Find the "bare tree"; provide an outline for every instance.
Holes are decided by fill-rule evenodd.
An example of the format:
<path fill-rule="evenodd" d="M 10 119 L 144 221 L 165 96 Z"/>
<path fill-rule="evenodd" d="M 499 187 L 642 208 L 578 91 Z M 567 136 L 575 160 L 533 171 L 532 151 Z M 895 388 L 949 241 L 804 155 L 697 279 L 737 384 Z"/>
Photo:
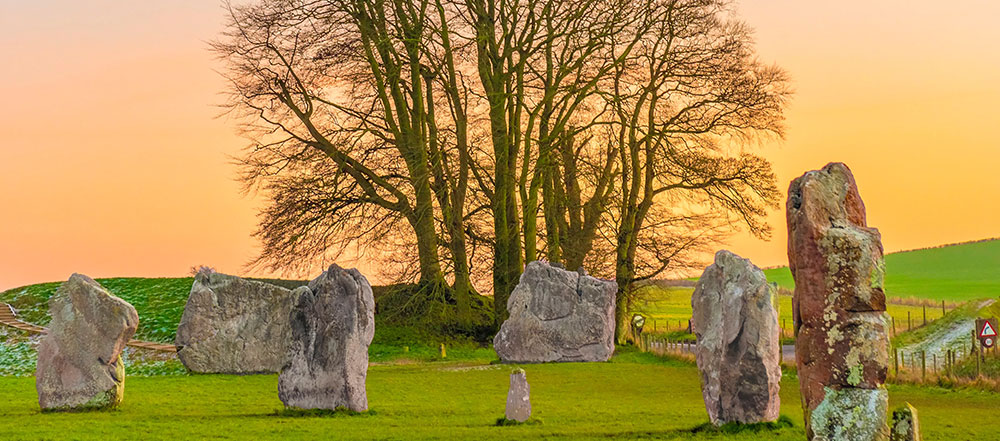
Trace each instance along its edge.
<path fill-rule="evenodd" d="M 232 19 L 214 50 L 228 62 L 232 89 L 230 109 L 247 122 L 243 130 L 256 141 L 243 160 L 243 182 L 270 195 L 257 234 L 265 245 L 259 263 L 289 269 L 352 248 L 371 251 L 404 279 L 418 280 L 423 298 L 454 304 L 461 318 L 470 315 L 478 291 L 493 291 L 496 326 L 506 318 L 506 302 L 526 262 L 543 257 L 618 279 L 620 321 L 633 282 L 695 264 L 695 256 L 742 223 L 754 234 L 767 235 L 763 213 L 778 197 L 769 162 L 742 149 L 760 136 L 780 136 L 787 79 L 782 70 L 756 62 L 749 28 L 731 16 L 726 0 L 259 0 L 248 6 L 230 7 Z"/>
<path fill-rule="evenodd" d="M 265 242 L 261 260 L 281 269 L 352 246 L 386 243 L 388 238 L 415 245 L 419 281 L 428 297 L 449 296 L 441 263 L 441 236 L 450 251 L 455 300 L 462 315 L 468 314 L 472 291 L 464 242 L 464 205 L 469 166 L 464 93 L 448 39 L 447 22 L 440 2 L 389 0 L 318 1 L 314 0 L 263 0 L 247 6 L 228 6 L 232 16 L 226 32 L 213 49 L 228 62 L 232 89 L 230 109 L 250 121 L 244 130 L 257 141 L 244 159 L 244 183 L 266 189 L 271 199 L 257 235 Z M 442 103 L 448 111 L 443 116 L 435 106 Z"/>
<path fill-rule="evenodd" d="M 726 223 L 744 223 L 752 234 L 765 236 L 770 229 L 763 221 L 766 207 L 776 204 L 778 193 L 769 163 L 763 158 L 739 151 L 740 144 L 757 136 L 782 135 L 782 108 L 789 94 L 786 74 L 777 67 L 763 65 L 754 58 L 751 34 L 746 24 L 730 18 L 725 0 L 668 0 L 655 3 L 664 18 L 644 39 L 641 51 L 617 68 L 608 100 L 615 107 L 619 162 L 622 174 L 616 233 L 615 274 L 619 289 L 617 312 L 619 340 L 623 334 L 627 297 L 636 278 L 651 277 L 670 267 L 674 253 L 686 243 L 699 244 L 684 240 L 662 247 L 663 238 L 656 226 L 660 220 L 649 217 L 659 203 L 675 212 L 684 213 L 683 207 L 708 208 Z M 646 275 L 637 274 L 642 250 L 657 263 Z"/>

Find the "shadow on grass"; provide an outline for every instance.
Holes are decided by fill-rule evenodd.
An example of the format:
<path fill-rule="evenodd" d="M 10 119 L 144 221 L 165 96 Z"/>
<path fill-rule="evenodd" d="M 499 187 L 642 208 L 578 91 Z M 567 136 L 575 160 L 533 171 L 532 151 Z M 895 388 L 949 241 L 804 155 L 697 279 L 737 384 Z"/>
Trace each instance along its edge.
<path fill-rule="evenodd" d="M 691 429 L 690 432 L 695 433 L 719 433 L 726 434 L 749 433 L 772 432 L 794 427 L 792 420 L 785 415 L 781 415 L 776 421 L 750 424 L 730 423 L 724 424 L 720 426 L 715 426 L 710 423 L 704 423 Z"/>
<path fill-rule="evenodd" d="M 121 407 L 106 407 L 88 406 L 86 407 L 80 407 L 76 408 L 68 407 L 53 408 L 47 409 L 40 409 L 37 413 L 44 414 L 85 414 L 89 413 L 93 414 L 108 413 L 116 413 L 121 411 Z"/>
<path fill-rule="evenodd" d="M 344 407 L 338 407 L 335 410 L 325 409 L 282 408 L 274 411 L 270 416 L 282 417 L 305 418 L 327 418 L 350 417 L 369 417 L 377 415 L 377 411 L 369 410 L 362 412 L 355 411 Z"/>
<path fill-rule="evenodd" d="M 494 425 L 499 427 L 508 426 L 534 425 L 542 424 L 542 420 L 535 418 L 530 418 L 526 421 L 522 422 L 515 420 L 508 419 L 504 417 L 499 417 L 496 421 Z"/>

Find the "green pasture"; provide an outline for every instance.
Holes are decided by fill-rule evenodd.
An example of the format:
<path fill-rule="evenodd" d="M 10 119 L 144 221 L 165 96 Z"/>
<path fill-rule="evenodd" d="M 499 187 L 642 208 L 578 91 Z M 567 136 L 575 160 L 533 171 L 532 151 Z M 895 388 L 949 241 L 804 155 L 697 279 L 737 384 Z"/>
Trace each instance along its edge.
<path fill-rule="evenodd" d="M 982 298 L 995 298 L 1000 296 L 1000 239 L 894 253 L 885 256 L 886 270 L 885 288 L 887 296 L 903 298 L 907 297 L 958 302 Z M 792 289 L 794 285 L 789 269 L 785 267 L 764 270 L 767 278 L 785 288 Z"/>
<path fill-rule="evenodd" d="M 637 300 L 633 302 L 631 312 L 643 314 L 647 319 L 645 326 L 646 331 L 654 330 L 658 332 L 679 330 L 679 326 L 686 329 L 687 321 L 692 315 L 691 298 L 694 288 L 686 287 L 663 287 L 655 285 L 646 285 L 638 291 Z M 925 309 L 921 306 L 890 304 L 886 308 L 896 322 L 897 332 L 901 333 L 907 330 L 908 314 L 911 326 L 915 329 L 923 324 Z M 779 302 L 779 323 L 785 330 L 786 337 L 791 337 L 793 332 L 791 296 L 778 296 Z M 927 323 L 943 316 L 940 306 L 926 307 Z"/>
<path fill-rule="evenodd" d="M 73 413 L 41 413 L 37 406 L 33 378 L 0 378 L 0 413 L 3 423 L 2 438 L 26 440 L 63 438 L 68 434 L 79 440 L 146 439 L 440 439 L 584 439 L 639 438 L 701 440 L 724 438 L 706 426 L 707 418 L 700 393 L 697 369 L 693 365 L 624 349 L 610 363 L 526 364 L 534 415 L 540 424 L 496 428 L 495 422 L 503 413 L 511 366 L 480 363 L 431 362 L 371 366 L 367 384 L 371 413 L 362 415 L 292 416 L 280 413 L 282 405 L 277 396 L 277 376 L 200 375 L 127 379 L 125 402 L 118 411 Z M 1000 428 L 1000 421 L 991 417 L 998 394 L 977 391 L 890 386 L 892 406 L 908 401 L 919 409 L 925 439 L 990 439 Z M 782 382 L 782 413 L 795 423 L 792 428 L 725 434 L 726 440 L 800 440 L 804 438 L 796 380 L 788 375 Z"/>

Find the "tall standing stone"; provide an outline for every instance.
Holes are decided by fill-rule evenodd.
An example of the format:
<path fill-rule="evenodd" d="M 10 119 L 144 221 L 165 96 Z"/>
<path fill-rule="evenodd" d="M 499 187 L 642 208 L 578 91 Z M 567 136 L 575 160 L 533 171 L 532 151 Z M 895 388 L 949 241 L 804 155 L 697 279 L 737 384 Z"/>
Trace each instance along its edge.
<path fill-rule="evenodd" d="M 308 290 L 302 291 L 291 314 L 292 337 L 288 363 L 280 372 L 278 388 L 280 400 L 289 408 L 335 410 L 342 407 L 358 412 L 367 410 L 366 380 L 368 364 L 368 348 L 374 336 L 374 300 L 371 287 L 366 278 L 355 269 L 344 270 L 335 264 L 309 284 Z"/>
<path fill-rule="evenodd" d="M 123 400 L 125 371 L 121 355 L 128 341 L 136 331 L 139 322 L 137 313 L 132 305 L 113 295 L 86 275 L 73 274 L 67 282 L 63 283 L 49 300 L 51 321 L 38 349 L 36 384 L 40 407 L 44 410 L 66 410 L 108 408 L 117 406 Z"/>
<path fill-rule="evenodd" d="M 251 374 L 277 372 L 287 363 L 288 343 L 291 339 L 290 315 L 300 292 L 294 293 L 286 288 L 203 269 L 196 274 L 177 332 L 176 341 L 179 359 L 191 372 L 204 373 Z"/>
<path fill-rule="evenodd" d="M 613 355 L 615 322 L 614 313 L 617 285 L 613 282 L 595 278 L 580 272 L 566 270 L 542 261 L 535 261 L 528 264 L 507 302 L 509 314 L 494 339 L 494 349 L 503 362 L 564 362 L 607 361 Z"/>
<path fill-rule="evenodd" d="M 692 329 L 697 338 L 696 359 L 700 373 L 704 400 L 711 422 L 716 425 L 734 422 L 746 424 L 777 420 L 780 409 L 780 347 L 776 293 L 767 282 L 763 272 L 749 261 L 723 249 L 716 253 L 714 263 L 707 268 L 699 279 L 692 297 Z"/>
<path fill-rule="evenodd" d="M 531 417 L 530 390 L 530 386 L 526 379 L 526 372 L 522 369 L 517 369 L 510 374 L 510 382 L 505 411 L 505 419 L 512 420 L 524 423 Z"/>
<path fill-rule="evenodd" d="M 788 247 L 789 264 L 795 283 L 793 314 L 797 334 L 796 357 L 808 440 L 884 440 L 888 438 L 887 413 L 888 395 L 884 387 L 888 363 L 888 317 L 885 306 L 883 250 L 879 230 L 867 227 L 865 208 L 850 170 L 843 163 L 831 163 L 821 170 L 808 172 L 791 183 L 787 203 Z"/>

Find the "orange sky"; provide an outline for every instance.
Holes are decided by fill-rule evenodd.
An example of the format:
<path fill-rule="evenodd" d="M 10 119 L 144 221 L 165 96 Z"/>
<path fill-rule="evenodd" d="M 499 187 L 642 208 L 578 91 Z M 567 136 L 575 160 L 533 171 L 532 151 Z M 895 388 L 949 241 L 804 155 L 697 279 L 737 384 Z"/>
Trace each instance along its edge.
<path fill-rule="evenodd" d="M 0 289 L 67 278 L 74 271 L 97 277 L 130 276 L 182 276 L 194 265 L 206 264 L 228 273 L 243 273 L 243 264 L 256 254 L 257 244 L 251 236 L 258 201 L 241 195 L 230 160 L 246 142 L 235 134 L 233 121 L 215 118 L 225 83 L 214 70 L 221 68 L 205 45 L 221 28 L 223 10 L 212 0 L 141 2 L 123 0 L 20 2 L 1 0 L 0 5 L 0 88 L 5 106 L 0 107 Z M 992 1 L 845 1 L 824 3 L 789 0 L 743 0 L 738 8 L 743 17 L 757 29 L 760 58 L 779 64 L 791 73 L 797 93 L 788 111 L 788 139 L 763 146 L 761 152 L 773 162 L 783 189 L 793 177 L 831 161 L 844 161 L 853 169 L 868 208 L 870 224 L 881 229 L 887 252 L 1000 235 L 1000 110 L 1000 28 L 993 23 L 1000 14 L 1000 5 Z M 769 217 L 776 233 L 770 243 L 738 235 L 728 247 L 765 267 L 785 263 L 783 206 Z"/>

